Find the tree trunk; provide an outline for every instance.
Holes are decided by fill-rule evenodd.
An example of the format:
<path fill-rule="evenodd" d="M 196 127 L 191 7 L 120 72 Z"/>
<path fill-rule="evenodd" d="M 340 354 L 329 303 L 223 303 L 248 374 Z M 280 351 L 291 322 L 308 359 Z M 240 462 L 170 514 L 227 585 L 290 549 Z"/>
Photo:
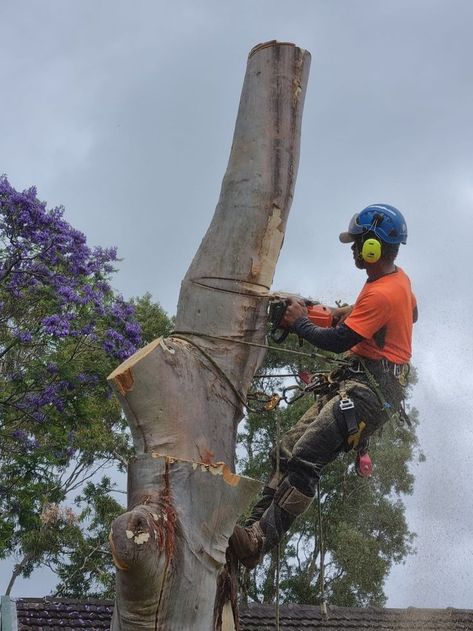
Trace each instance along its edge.
<path fill-rule="evenodd" d="M 204 631 L 239 628 L 234 605 L 220 597 L 216 602 L 217 583 L 222 591 L 231 587 L 229 575 L 222 572 L 228 540 L 236 521 L 259 489 L 259 483 L 234 474 L 236 430 L 244 411 L 243 403 L 252 379 L 263 358 L 265 349 L 243 343 L 265 344 L 268 296 L 292 199 L 298 163 L 302 109 L 311 55 L 292 44 L 269 42 L 256 47 L 250 52 L 230 158 L 215 215 L 182 284 L 176 319 L 176 332 L 168 338 L 155 340 L 121 365 L 109 376 L 129 421 L 137 455 L 129 465 L 128 511 L 113 523 L 110 539 L 117 570 L 117 594 L 112 626 L 113 631 L 149 630 L 184 631 Z"/>
<path fill-rule="evenodd" d="M 27 553 L 23 557 L 19 563 L 15 564 L 10 579 L 9 583 L 5 592 L 5 597 L 10 595 L 17 578 L 21 575 L 28 562 L 32 559 L 31 555 Z"/>

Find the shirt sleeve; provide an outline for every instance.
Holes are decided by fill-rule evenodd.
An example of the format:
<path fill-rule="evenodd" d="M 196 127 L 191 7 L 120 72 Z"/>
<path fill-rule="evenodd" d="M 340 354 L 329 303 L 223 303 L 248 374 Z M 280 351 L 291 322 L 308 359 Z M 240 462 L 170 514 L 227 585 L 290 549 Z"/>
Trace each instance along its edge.
<path fill-rule="evenodd" d="M 391 311 L 390 301 L 385 294 L 372 288 L 369 288 L 362 292 L 357 300 L 351 313 L 345 320 L 346 326 L 353 330 L 364 338 L 369 339 L 387 323 L 389 319 Z"/>
<path fill-rule="evenodd" d="M 336 353 L 343 353 L 362 341 L 362 337 L 343 323 L 332 328 L 325 328 L 316 326 L 306 317 L 302 316 L 295 321 L 292 330 L 298 334 L 299 336 L 320 349 L 330 351 Z"/>

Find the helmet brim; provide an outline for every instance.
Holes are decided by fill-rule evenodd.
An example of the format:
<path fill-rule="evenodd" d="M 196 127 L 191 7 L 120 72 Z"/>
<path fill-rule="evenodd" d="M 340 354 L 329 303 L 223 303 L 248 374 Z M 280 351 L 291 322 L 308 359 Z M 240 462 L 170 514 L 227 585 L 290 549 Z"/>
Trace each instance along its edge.
<path fill-rule="evenodd" d="M 350 243 L 354 242 L 356 236 L 348 232 L 343 232 L 339 234 L 339 238 L 340 242 L 345 243 Z"/>

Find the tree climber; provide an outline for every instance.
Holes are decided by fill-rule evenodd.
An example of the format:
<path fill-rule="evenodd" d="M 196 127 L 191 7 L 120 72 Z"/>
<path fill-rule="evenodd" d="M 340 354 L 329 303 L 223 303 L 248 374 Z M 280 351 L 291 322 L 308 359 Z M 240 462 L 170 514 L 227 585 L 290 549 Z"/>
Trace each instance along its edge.
<path fill-rule="evenodd" d="M 387 204 L 373 204 L 353 216 L 347 231 L 339 235 L 341 243 L 351 243 L 356 268 L 366 270 L 368 278 L 353 306 L 332 310 L 338 325 L 331 328 L 317 327 L 309 321 L 305 304 L 300 299 L 290 298 L 284 317 L 284 325 L 318 348 L 338 353 L 349 351 L 346 364 L 332 373 L 326 388 L 293 428 L 283 436 L 279 446 L 278 468 L 273 452 L 273 472 L 245 526 L 236 525 L 229 545 L 241 563 L 251 569 L 261 561 L 264 554 L 277 545 L 297 516 L 305 512 L 314 497 L 321 470 L 341 452 L 366 443 L 366 439 L 389 419 L 389 411 L 405 414 L 403 408 L 404 393 L 411 355 L 412 325 L 417 319 L 417 307 L 408 276 L 394 262 L 401 244 L 407 241 L 407 227 L 401 211 Z"/>

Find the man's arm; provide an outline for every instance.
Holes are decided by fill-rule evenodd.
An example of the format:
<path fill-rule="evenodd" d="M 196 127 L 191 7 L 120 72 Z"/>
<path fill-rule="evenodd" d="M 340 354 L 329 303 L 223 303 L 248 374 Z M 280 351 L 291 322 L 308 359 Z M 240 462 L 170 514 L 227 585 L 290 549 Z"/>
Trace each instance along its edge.
<path fill-rule="evenodd" d="M 363 337 L 348 327 L 343 323 L 331 328 L 324 328 L 313 325 L 307 317 L 302 316 L 295 321 L 291 329 L 302 338 L 320 349 L 338 353 L 345 352 L 363 340 Z"/>
<path fill-rule="evenodd" d="M 284 315 L 284 323 L 302 338 L 321 349 L 337 353 L 345 352 L 364 339 L 363 337 L 342 323 L 332 328 L 324 328 L 313 325 L 307 317 L 307 310 L 304 304 L 296 299 L 289 299 L 287 308 Z M 351 310 L 351 307 L 341 309 L 346 309 L 345 318 Z"/>

